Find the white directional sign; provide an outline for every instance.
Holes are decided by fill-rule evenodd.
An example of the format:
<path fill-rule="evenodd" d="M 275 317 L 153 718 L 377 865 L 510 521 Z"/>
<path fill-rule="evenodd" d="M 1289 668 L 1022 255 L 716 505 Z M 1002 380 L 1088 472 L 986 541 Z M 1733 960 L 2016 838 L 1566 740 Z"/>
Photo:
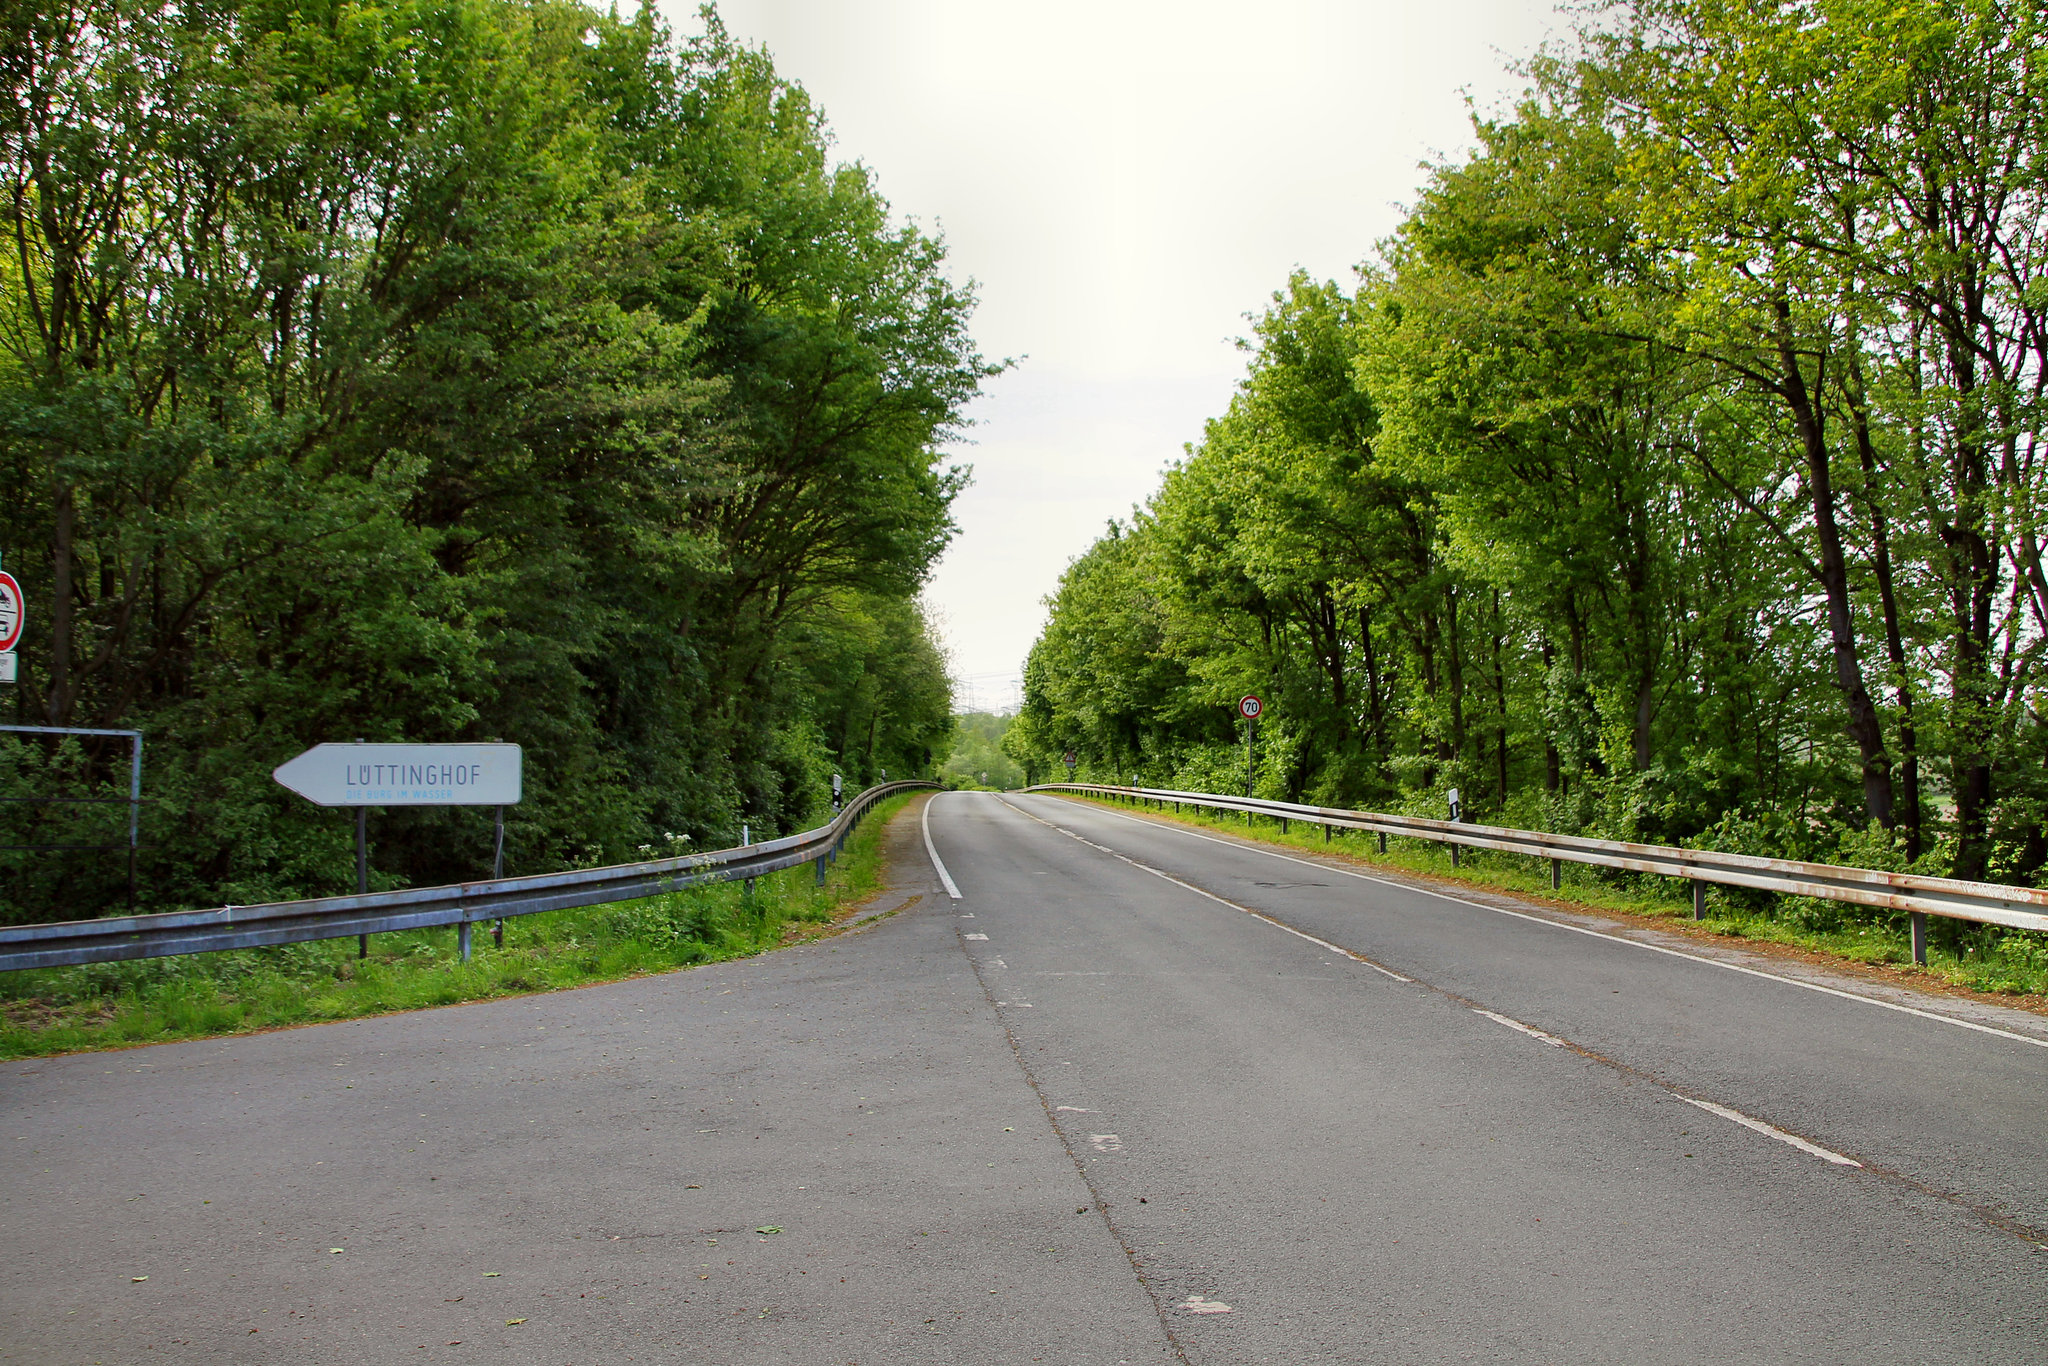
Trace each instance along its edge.
<path fill-rule="evenodd" d="M 272 776 L 281 784 L 323 806 L 512 805 L 520 803 L 522 791 L 522 750 L 515 744 L 373 744 L 325 743 L 310 749 L 275 769 Z"/>

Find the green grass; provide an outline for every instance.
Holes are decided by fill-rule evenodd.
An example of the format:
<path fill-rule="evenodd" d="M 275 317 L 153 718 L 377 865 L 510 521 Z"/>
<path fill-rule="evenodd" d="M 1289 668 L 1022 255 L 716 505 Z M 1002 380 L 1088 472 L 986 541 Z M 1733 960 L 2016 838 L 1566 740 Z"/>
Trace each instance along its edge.
<path fill-rule="evenodd" d="M 718 884 L 644 899 L 507 919 L 503 947 L 494 946 L 486 924 L 475 928 L 471 962 L 459 962 L 455 927 L 373 935 L 370 957 L 359 961 L 354 937 L 273 947 L 0 974 L 0 1060 L 233 1034 L 569 988 L 756 954 L 827 923 L 836 910 L 877 892 L 882 883 L 881 832 L 908 796 L 882 802 L 851 837 L 821 888 L 810 864 L 756 880 L 751 905 L 739 883 Z"/>
<path fill-rule="evenodd" d="M 1693 922 L 1689 881 L 1564 863 L 1561 890 L 1551 891 L 1549 860 L 1464 848 L 1454 869 L 1447 845 L 1390 836 L 1386 854 L 1378 853 L 1376 835 L 1336 831 L 1326 846 L 1321 827 L 1292 823 L 1284 834 L 1275 820 L 1257 816 L 1249 827 L 1242 815 L 1207 814 L 1186 809 L 1155 813 L 1183 822 L 1307 850 L 1332 850 L 1370 864 L 1488 889 L 1564 901 L 1588 909 L 1683 921 L 1686 926 L 1729 938 L 1778 943 L 1866 964 L 1884 965 L 1946 984 L 2007 996 L 2048 997 L 2048 935 L 1931 917 L 1927 965 L 1913 965 L 1906 913 L 1715 886 L 1708 887 L 1705 921 Z M 1070 798 L 1108 804 L 1109 798 Z"/>

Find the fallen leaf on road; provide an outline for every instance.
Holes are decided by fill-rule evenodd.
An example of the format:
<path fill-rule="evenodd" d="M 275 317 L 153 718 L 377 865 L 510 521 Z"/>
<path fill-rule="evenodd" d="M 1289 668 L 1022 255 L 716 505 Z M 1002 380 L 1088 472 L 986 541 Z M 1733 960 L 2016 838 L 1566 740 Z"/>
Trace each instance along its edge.
<path fill-rule="evenodd" d="M 335 1247 L 328 1250 L 332 1254 L 341 1254 L 345 1251 L 343 1248 Z"/>
<path fill-rule="evenodd" d="M 769 1235 L 780 1234 L 784 1230 L 779 1226 L 770 1225 L 757 1227 L 754 1231 L 758 1234 Z"/>
<path fill-rule="evenodd" d="M 149 1278 L 146 1276 L 139 1276 L 131 1277 L 131 1282 L 141 1282 L 145 1281 Z"/>
<path fill-rule="evenodd" d="M 503 1273 L 493 1272 L 483 1273 L 484 1277 L 496 1277 L 501 1275 Z"/>
<path fill-rule="evenodd" d="M 524 1317 L 520 1318 L 509 1319 L 505 1321 L 506 1326 L 514 1326 L 528 1321 Z"/>

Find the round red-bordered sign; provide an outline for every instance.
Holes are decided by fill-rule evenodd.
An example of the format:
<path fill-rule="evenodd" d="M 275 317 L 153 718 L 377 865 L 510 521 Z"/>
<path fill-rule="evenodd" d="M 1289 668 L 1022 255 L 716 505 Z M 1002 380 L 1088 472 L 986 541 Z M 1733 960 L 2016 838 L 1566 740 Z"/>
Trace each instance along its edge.
<path fill-rule="evenodd" d="M 1241 698 L 1238 704 L 1238 709 L 1242 717 L 1248 721 L 1255 720 L 1263 713 L 1263 702 L 1256 696 L 1248 695 Z"/>
<path fill-rule="evenodd" d="M 25 620 L 24 597 L 19 582 L 10 574 L 0 570 L 0 653 L 12 651 L 21 636 Z"/>

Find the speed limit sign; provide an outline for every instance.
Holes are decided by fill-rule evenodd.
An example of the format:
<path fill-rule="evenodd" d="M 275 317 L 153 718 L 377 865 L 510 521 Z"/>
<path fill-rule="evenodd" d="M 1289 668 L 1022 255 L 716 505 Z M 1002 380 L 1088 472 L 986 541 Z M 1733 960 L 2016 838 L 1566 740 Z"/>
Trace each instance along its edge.
<path fill-rule="evenodd" d="M 1263 710 L 1263 703 L 1259 697 L 1251 695 L 1246 695 L 1239 700 L 1238 709 L 1242 717 L 1249 721 L 1258 719 Z"/>

